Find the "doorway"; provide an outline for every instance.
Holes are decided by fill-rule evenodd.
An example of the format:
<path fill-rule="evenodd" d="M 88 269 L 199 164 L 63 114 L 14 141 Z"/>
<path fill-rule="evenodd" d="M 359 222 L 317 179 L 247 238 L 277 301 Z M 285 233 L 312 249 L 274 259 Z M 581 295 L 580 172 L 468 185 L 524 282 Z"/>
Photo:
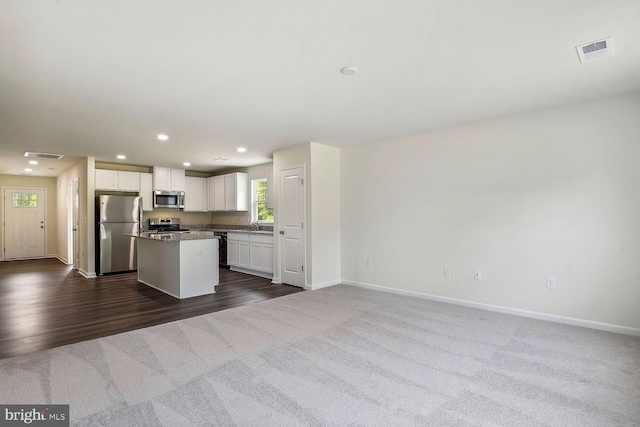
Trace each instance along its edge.
<path fill-rule="evenodd" d="M 305 170 L 304 165 L 294 165 L 280 169 L 280 196 L 278 213 L 279 241 L 279 264 L 281 282 L 304 288 L 306 281 L 306 275 L 304 269 L 306 251 L 305 240 Z"/>
<path fill-rule="evenodd" d="M 77 177 L 76 179 L 69 181 L 67 185 L 67 265 L 73 265 L 74 269 L 78 270 L 79 266 L 79 240 L 78 236 L 79 224 L 78 220 L 79 216 L 79 191 L 78 184 L 79 180 Z"/>
<path fill-rule="evenodd" d="M 4 188 L 4 228 L 3 232 L 4 260 L 13 260 L 45 257 L 46 203 L 46 189 L 30 188 Z"/>

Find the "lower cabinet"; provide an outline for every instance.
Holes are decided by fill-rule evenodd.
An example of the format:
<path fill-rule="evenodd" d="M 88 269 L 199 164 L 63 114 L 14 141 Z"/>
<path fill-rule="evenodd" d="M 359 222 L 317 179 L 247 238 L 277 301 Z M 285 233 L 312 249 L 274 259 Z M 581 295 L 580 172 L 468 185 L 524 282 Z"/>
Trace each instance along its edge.
<path fill-rule="evenodd" d="M 227 238 L 227 246 L 228 262 L 232 270 L 243 272 L 269 278 L 273 277 L 273 235 L 241 233 L 228 233 Z"/>

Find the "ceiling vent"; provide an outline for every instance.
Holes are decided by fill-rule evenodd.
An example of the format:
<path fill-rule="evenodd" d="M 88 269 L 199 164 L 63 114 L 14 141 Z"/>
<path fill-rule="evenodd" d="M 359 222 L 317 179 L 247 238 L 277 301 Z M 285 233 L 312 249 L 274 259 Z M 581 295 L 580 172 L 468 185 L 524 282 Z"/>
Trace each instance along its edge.
<path fill-rule="evenodd" d="M 62 159 L 65 155 L 53 154 L 45 153 L 29 152 L 25 152 L 23 157 L 33 158 L 37 158 L 54 159 L 58 160 Z"/>
<path fill-rule="evenodd" d="M 598 59 L 612 55 L 614 52 L 613 47 L 612 36 L 604 39 L 596 41 L 580 46 L 576 46 L 580 61 L 582 63 Z"/>

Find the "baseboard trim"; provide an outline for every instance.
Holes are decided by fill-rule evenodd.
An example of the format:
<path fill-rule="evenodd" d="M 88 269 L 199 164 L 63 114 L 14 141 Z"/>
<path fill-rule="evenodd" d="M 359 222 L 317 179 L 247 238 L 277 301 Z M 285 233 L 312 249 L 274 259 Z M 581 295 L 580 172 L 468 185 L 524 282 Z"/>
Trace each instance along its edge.
<path fill-rule="evenodd" d="M 77 269 L 77 270 L 83 277 L 88 278 L 97 278 L 96 273 L 89 273 L 82 269 Z"/>
<path fill-rule="evenodd" d="M 636 336 L 640 336 L 640 329 L 618 325 L 550 314 L 525 310 L 458 299 L 427 294 L 411 291 L 397 289 L 355 281 L 347 280 L 341 280 L 342 284 L 401 295 L 410 296 L 440 302 L 447 303 L 496 312 L 552 322 L 622 334 Z"/>
<path fill-rule="evenodd" d="M 239 272 L 269 279 L 273 280 L 273 274 L 271 273 L 266 272 L 262 272 L 241 267 L 231 266 L 230 265 L 230 270 L 233 271 Z"/>
<path fill-rule="evenodd" d="M 335 280 L 331 281 L 309 285 L 305 285 L 304 289 L 307 290 L 316 290 L 328 287 L 334 286 L 345 282 L 338 280 Z"/>
<path fill-rule="evenodd" d="M 61 262 L 66 265 L 70 265 L 67 261 L 67 260 L 58 255 L 49 255 L 48 258 L 55 258 Z"/>

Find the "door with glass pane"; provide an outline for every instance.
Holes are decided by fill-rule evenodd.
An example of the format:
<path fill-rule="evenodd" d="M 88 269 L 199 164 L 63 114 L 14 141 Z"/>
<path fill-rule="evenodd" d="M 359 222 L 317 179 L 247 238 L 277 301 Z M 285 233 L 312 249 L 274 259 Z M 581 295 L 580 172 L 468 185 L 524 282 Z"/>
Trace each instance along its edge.
<path fill-rule="evenodd" d="M 4 243 L 4 259 L 36 258 L 45 256 L 45 214 L 46 210 L 45 189 L 14 188 L 4 188 L 4 225 L 3 229 Z"/>

